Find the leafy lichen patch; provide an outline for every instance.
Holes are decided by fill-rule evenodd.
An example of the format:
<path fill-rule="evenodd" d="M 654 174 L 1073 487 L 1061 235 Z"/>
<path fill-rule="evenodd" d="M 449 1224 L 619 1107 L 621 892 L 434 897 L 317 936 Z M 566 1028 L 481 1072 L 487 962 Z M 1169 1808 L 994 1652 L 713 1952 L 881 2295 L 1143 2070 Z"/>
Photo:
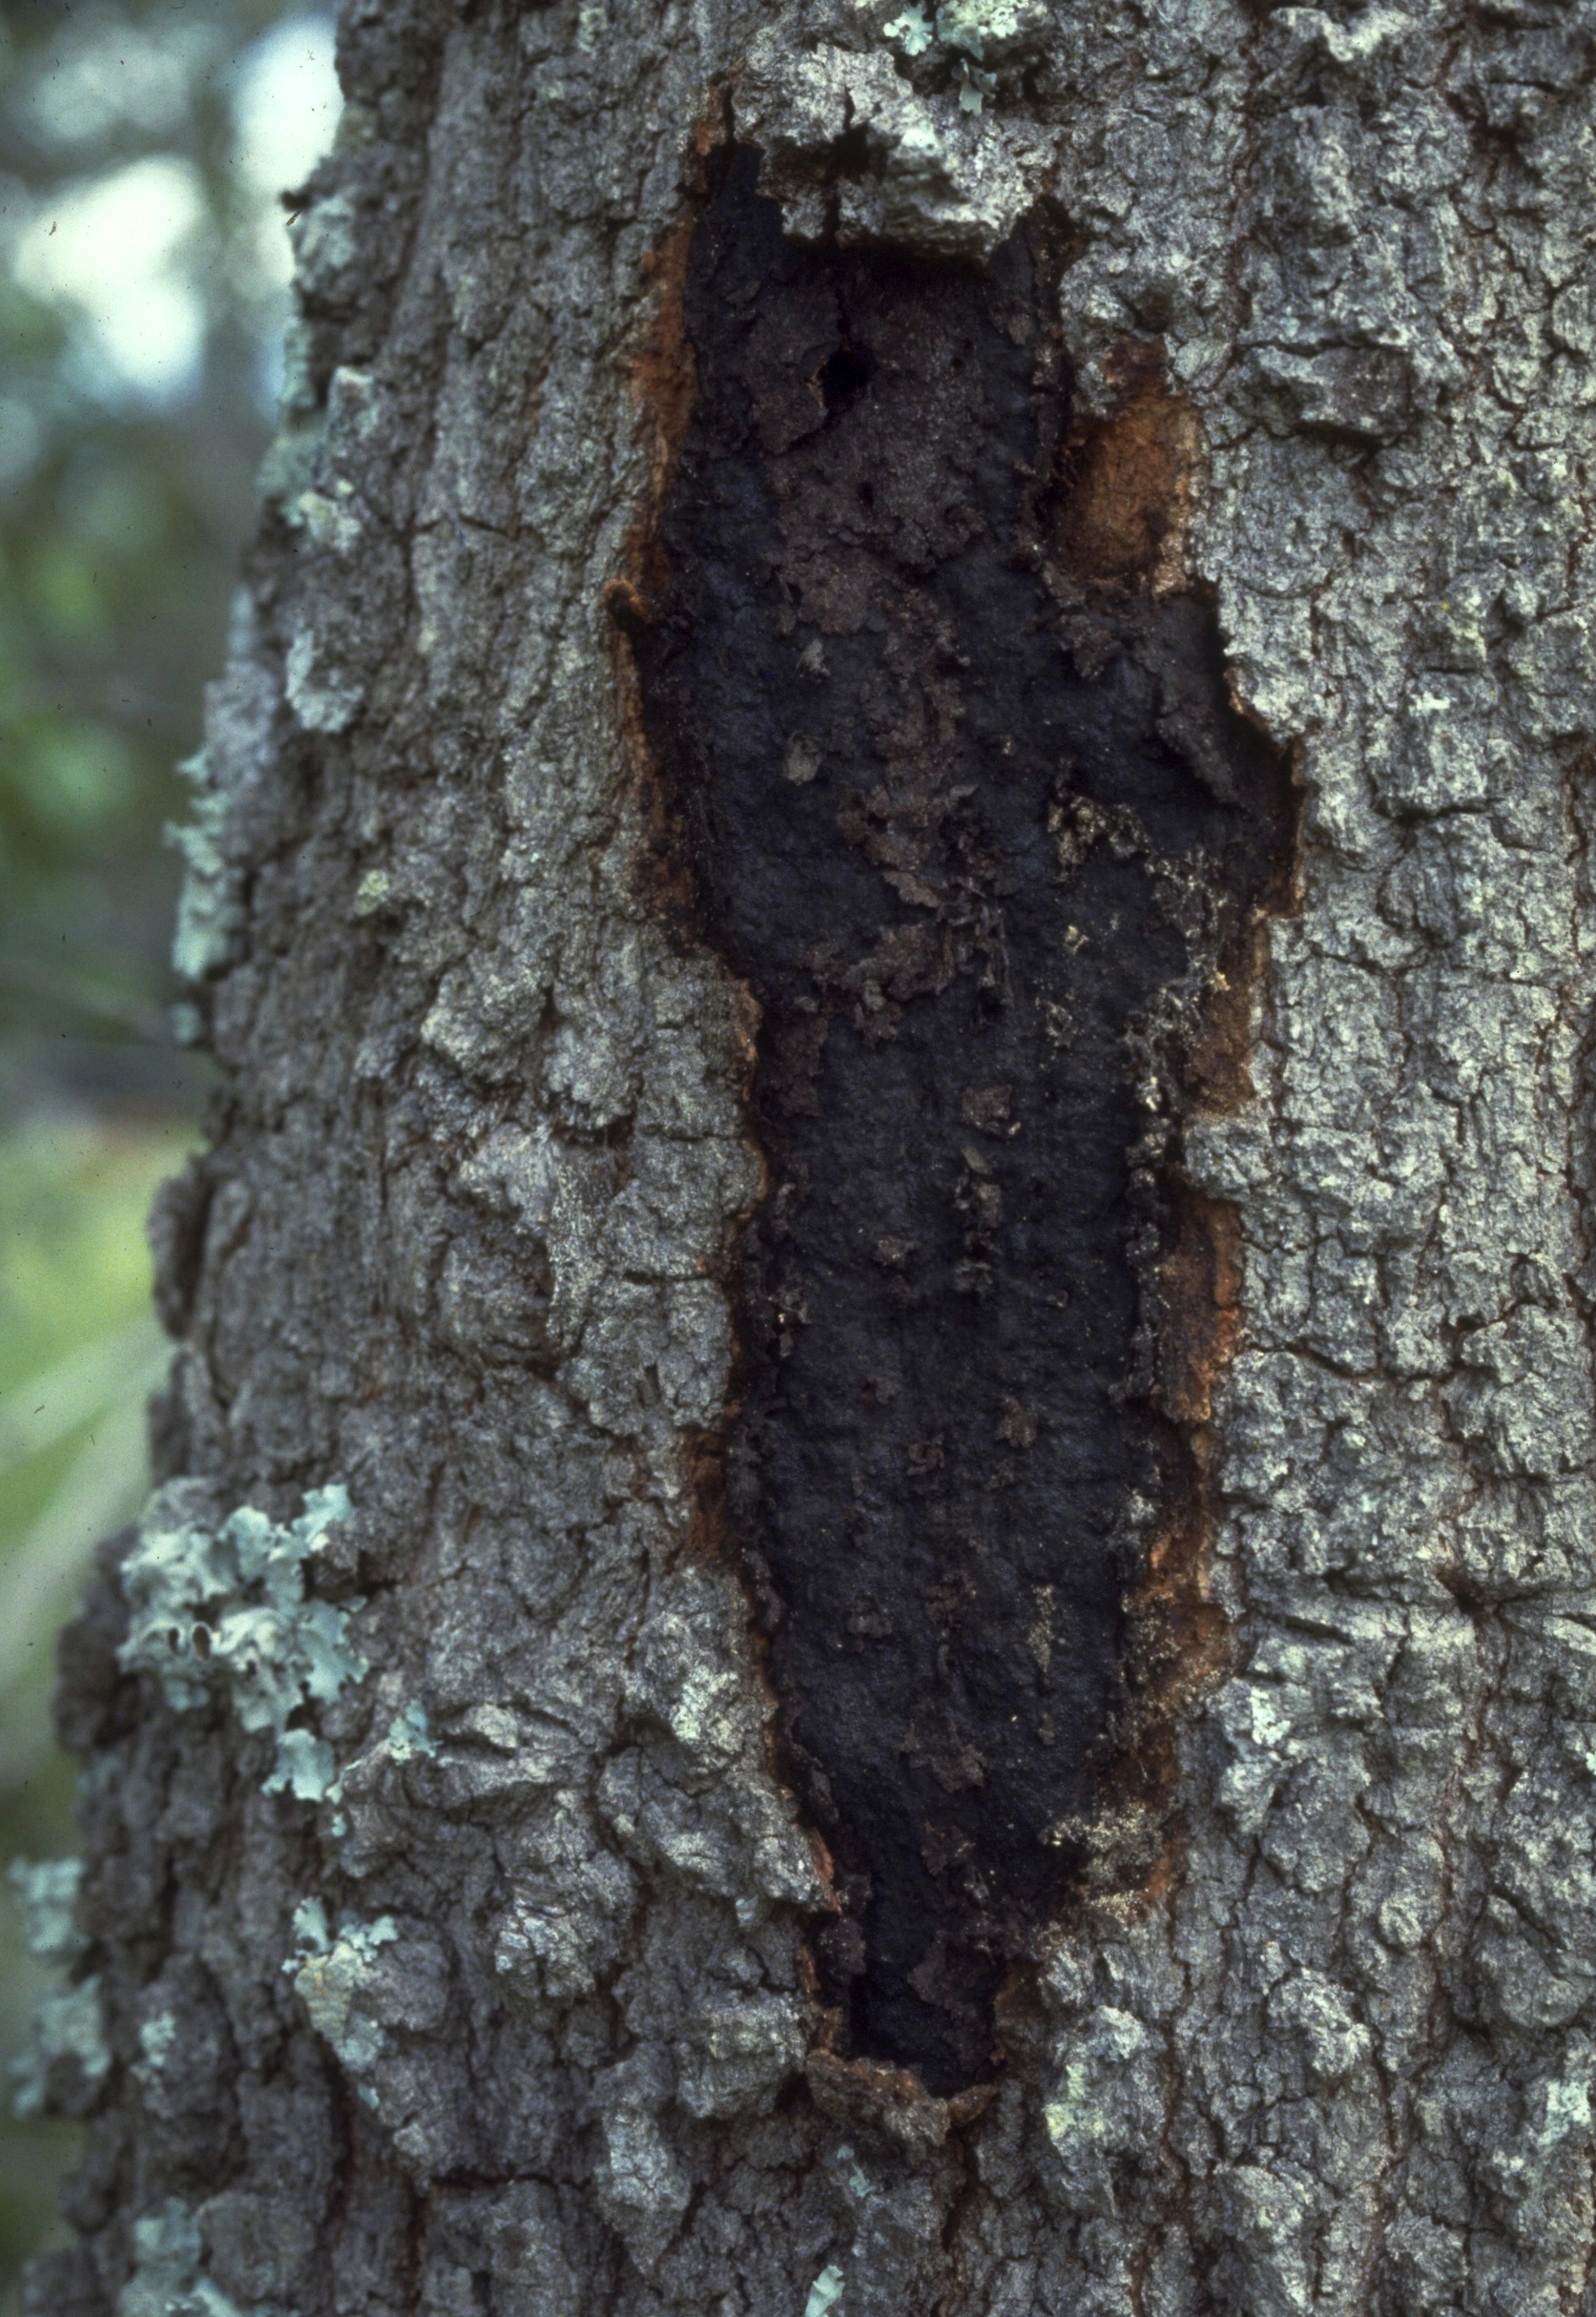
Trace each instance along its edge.
<path fill-rule="evenodd" d="M 131 2232 L 133 2267 L 116 2300 L 116 2317 L 293 2317 L 292 2312 L 263 2304 L 245 2310 L 206 2274 L 200 2223 L 193 2211 L 175 2197 L 134 2221 Z"/>
<path fill-rule="evenodd" d="M 351 1509 L 347 1492 L 338 1483 L 308 1493 L 300 1517 L 284 1525 L 246 1505 L 214 1525 L 207 1516 L 207 1491 L 179 1481 L 156 1493 L 141 1519 L 137 1542 L 121 1564 L 121 1583 L 131 1617 L 118 1656 L 124 1669 L 154 1675 L 174 1710 L 193 1711 L 219 1693 L 246 1731 L 272 1731 L 277 1745 L 266 1792 L 288 1791 L 299 1800 L 321 1801 L 334 1786 L 335 1765 L 331 1746 L 295 1718 L 312 1704 L 331 1704 L 369 1668 L 347 1636 L 352 1607 L 319 1600 L 307 1591 L 306 1570 Z"/>
<path fill-rule="evenodd" d="M 82 1879 L 83 1861 L 76 1856 L 32 1863 L 18 1856 L 10 1863 L 6 1875 L 22 1921 L 24 1942 L 30 1954 L 37 1960 L 60 1966 L 67 1966 L 85 1954 L 87 1943 L 76 1923 L 76 1905 Z"/>
<path fill-rule="evenodd" d="M 380 1917 L 369 1923 L 348 1919 L 334 1937 L 319 1900 L 301 1901 L 293 1919 L 295 1953 L 284 1965 L 313 2025 L 355 2078 L 368 2078 L 383 2049 L 383 2028 L 361 2002 L 382 1948 L 397 1940 L 397 1928 L 390 1917 Z M 362 2087 L 366 2098 L 376 2098 L 370 2087 Z"/>

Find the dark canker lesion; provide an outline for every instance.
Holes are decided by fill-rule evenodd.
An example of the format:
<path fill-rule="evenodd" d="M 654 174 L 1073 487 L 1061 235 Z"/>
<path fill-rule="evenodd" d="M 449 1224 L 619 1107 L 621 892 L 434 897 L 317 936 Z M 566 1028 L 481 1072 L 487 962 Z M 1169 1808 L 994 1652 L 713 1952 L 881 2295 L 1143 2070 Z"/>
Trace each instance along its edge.
<path fill-rule="evenodd" d="M 1151 354 L 1128 354 L 1120 419 L 1074 426 L 1057 318 L 1069 237 L 1043 203 L 983 270 L 786 240 L 751 153 L 730 148 L 717 166 L 687 252 L 680 311 L 695 385 L 650 545 L 652 581 L 626 619 L 678 930 L 714 949 L 758 1004 L 747 1105 L 770 1185 L 730 1259 L 738 1348 L 734 1402 L 718 1451 L 725 1531 L 748 1578 L 779 1699 L 785 1767 L 834 1860 L 839 1918 L 816 1941 L 816 1967 L 844 2049 L 912 2067 L 940 2094 L 991 2072 L 996 1990 L 1070 1892 L 1147 1712 L 1149 1601 L 1200 1490 L 1191 1443 L 1237 1302 L 1224 1238 L 1179 1192 L 1180 1128 L 1216 992 L 1244 977 L 1290 846 L 1289 789 L 1279 758 L 1228 704 L 1212 611 L 1175 582 L 1195 458 L 1195 426 Z"/>

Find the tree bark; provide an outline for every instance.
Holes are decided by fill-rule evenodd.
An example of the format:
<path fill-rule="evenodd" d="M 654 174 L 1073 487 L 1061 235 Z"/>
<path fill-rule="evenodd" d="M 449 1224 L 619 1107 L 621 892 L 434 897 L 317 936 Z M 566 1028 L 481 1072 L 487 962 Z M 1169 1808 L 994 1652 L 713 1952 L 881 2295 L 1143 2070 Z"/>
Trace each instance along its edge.
<path fill-rule="evenodd" d="M 1054 8 L 1048 0 L 788 0 L 774 11 L 347 1 L 339 148 L 302 197 L 290 376 L 227 676 L 213 690 L 179 946 L 189 1028 L 221 1065 L 211 1150 L 164 1194 L 154 1230 L 177 1363 L 155 1421 L 159 1492 L 64 1642 L 61 1726 L 86 1759 L 72 2020 L 40 2058 L 48 2095 L 91 2120 L 69 2251 L 34 2265 L 36 2313 L 879 2317 L 1592 2310 L 1596 1584 L 1587 1230 L 1594 11 L 1576 6 Z"/>

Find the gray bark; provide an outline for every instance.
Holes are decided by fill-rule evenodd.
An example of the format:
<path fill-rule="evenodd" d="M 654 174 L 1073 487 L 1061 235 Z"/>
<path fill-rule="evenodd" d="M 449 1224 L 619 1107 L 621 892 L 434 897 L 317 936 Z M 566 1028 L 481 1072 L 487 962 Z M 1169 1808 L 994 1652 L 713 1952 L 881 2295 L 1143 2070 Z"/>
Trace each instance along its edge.
<path fill-rule="evenodd" d="M 1596 1936 L 1596 1517 L 1587 1240 L 1593 171 L 1594 11 L 1521 0 L 1335 10 L 953 0 L 927 46 L 889 0 L 538 8 L 349 0 L 343 129 L 297 224 L 301 319 L 228 674 L 214 690 L 180 956 L 225 1078 L 211 1149 L 162 1203 L 163 1306 L 182 1343 L 156 1427 L 164 1494 L 67 1643 L 62 1719 L 87 1758 L 77 1982 L 96 1985 L 104 2048 L 77 2022 L 47 2070 L 54 2098 L 94 2119 L 70 2209 L 81 2246 L 35 2268 L 37 2312 L 838 2316 L 1591 2310 Z M 1199 1580 L 1226 1645 L 1188 1668 L 1156 1838 L 1105 1803 L 1080 1888 L 1014 1985 L 988 2086 L 951 2101 L 826 2044 L 805 1943 L 831 1904 L 826 1862 L 771 1763 L 769 1696 L 736 1566 L 699 1534 L 694 1453 L 722 1417 L 731 1347 L 720 1257 L 760 1185 L 744 1128 L 746 1009 L 727 971 L 650 914 L 635 698 L 606 591 L 631 574 L 680 434 L 670 283 L 702 166 L 730 118 L 793 232 L 982 264 L 1046 191 L 1077 237 L 1059 294 L 1079 424 L 1122 420 L 1124 348 L 1160 339 L 1187 446 L 1154 586 L 1212 594 L 1237 702 L 1296 757 L 1303 804 L 1296 909 L 1268 925 L 1246 1089 L 1184 1125 L 1187 1176 L 1235 1216 L 1244 1256 L 1239 1339 L 1197 1441 L 1208 1475 Z M 305 1492 L 337 1484 L 352 1509 L 294 1536 Z"/>

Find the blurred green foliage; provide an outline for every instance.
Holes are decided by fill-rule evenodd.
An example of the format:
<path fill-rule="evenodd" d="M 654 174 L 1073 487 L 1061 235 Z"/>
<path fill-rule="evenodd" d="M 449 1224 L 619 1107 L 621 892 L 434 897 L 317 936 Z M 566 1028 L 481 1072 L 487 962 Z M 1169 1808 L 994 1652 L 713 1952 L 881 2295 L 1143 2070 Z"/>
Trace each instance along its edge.
<path fill-rule="evenodd" d="M 304 167 L 332 122 L 325 94 L 329 35 L 323 19 L 264 0 L 151 0 L 143 6 L 12 5 L 0 19 L 0 1098 L 25 1098 L 39 1080 L 193 1101 L 194 1069 L 159 1035 L 176 866 L 160 832 L 184 805 L 172 766 L 198 744 L 201 687 L 220 664 L 236 559 L 266 429 L 285 301 L 288 245 L 271 164 Z M 296 155 L 291 109 L 305 108 Z"/>
<path fill-rule="evenodd" d="M 136 1512 L 143 1487 L 142 1407 L 165 1357 L 149 1302 L 149 1261 L 142 1224 L 156 1184 L 179 1162 L 193 1131 L 182 1118 L 111 1126 L 82 1115 L 52 1121 L 42 1116 L 0 1137 L 0 1833 L 7 1855 L 46 1858 L 73 1848 L 71 1767 L 50 1742 L 49 1709 L 53 1636 L 95 1543 Z M 56 2183 L 76 2134 L 47 2120 L 12 2121 L 8 2101 L 0 2127 L 0 2275 L 9 2277 L 48 2225 Z M 0 2051 L 9 2073 L 49 1975 L 25 1957 L 15 1915 L 0 1911 Z"/>
<path fill-rule="evenodd" d="M 166 1033 L 169 944 L 179 863 L 162 830 L 187 809 L 174 764 L 198 746 L 202 684 L 219 669 L 235 574 L 268 424 L 286 305 L 287 243 L 279 196 L 304 174 L 334 124 L 330 29 L 321 10 L 276 0 L 9 1 L 0 16 L 0 1857 L 57 1856 L 74 1847 L 71 1771 L 48 1734 L 52 1643 L 94 1543 L 135 1512 L 144 1489 L 143 1404 L 165 1356 L 151 1313 L 143 1219 L 155 1186 L 194 1141 L 205 1078 Z M 0 2317 L 13 2305 L 16 2265 L 49 2225 L 56 2185 L 76 2135 L 60 2124 L 12 2122 L 4 2077 L 44 1982 L 0 1890 Z"/>

